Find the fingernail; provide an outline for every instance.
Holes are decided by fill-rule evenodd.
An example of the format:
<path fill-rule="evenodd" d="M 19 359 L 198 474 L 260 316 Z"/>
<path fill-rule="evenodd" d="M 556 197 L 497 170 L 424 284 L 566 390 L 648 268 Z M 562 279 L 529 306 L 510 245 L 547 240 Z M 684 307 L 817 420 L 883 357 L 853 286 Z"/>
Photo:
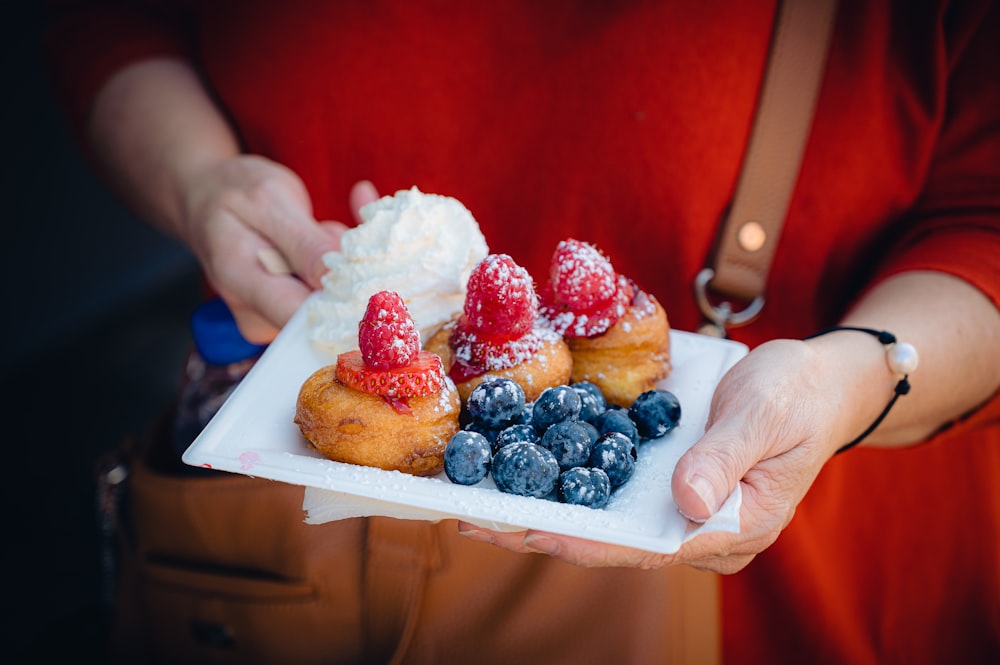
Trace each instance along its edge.
<path fill-rule="evenodd" d="M 559 543 L 550 537 L 533 534 L 529 534 L 522 541 L 523 545 L 534 552 L 550 555 L 555 555 L 559 553 L 560 547 Z"/>
<path fill-rule="evenodd" d="M 287 275 L 292 273 L 292 269 L 282 254 L 276 249 L 269 247 L 264 247 L 257 250 L 257 258 L 262 267 L 269 273 L 273 275 Z"/>
<path fill-rule="evenodd" d="M 692 475 L 689 479 L 687 484 L 703 502 L 707 513 L 710 516 L 716 513 L 718 509 L 718 504 L 713 485 L 705 477 L 698 475 Z"/>
<path fill-rule="evenodd" d="M 481 542 L 492 542 L 492 537 L 489 533 L 479 530 L 472 529 L 468 530 L 461 530 L 457 533 L 462 536 L 474 541 Z"/>

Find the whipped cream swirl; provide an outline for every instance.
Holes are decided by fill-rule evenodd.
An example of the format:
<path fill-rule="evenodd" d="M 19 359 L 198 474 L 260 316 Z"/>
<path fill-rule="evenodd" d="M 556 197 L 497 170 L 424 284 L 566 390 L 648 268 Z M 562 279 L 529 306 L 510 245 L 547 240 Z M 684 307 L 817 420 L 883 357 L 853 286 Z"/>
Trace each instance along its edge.
<path fill-rule="evenodd" d="M 360 211 L 362 224 L 343 233 L 340 251 L 330 252 L 323 259 L 329 270 L 323 278 L 323 291 L 310 301 L 308 316 L 309 339 L 317 346 L 335 355 L 357 347 L 358 326 L 371 295 L 382 290 L 396 291 L 403 299 L 420 333 L 422 340 L 426 340 L 442 325 L 462 310 L 469 274 L 490 251 L 474 217 L 462 203 L 451 197 L 423 193 L 413 186 L 366 205 Z"/>

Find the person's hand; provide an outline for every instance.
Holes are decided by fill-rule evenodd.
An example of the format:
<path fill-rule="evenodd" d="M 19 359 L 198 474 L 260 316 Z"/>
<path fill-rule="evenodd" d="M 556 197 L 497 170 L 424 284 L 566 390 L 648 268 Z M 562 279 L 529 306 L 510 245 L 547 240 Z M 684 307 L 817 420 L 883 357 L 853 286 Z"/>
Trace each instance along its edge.
<path fill-rule="evenodd" d="M 318 222 L 314 219 L 309 195 L 299 177 L 286 167 L 259 156 L 240 155 L 217 163 L 194 174 L 183 195 L 183 235 L 205 271 L 207 279 L 231 309 L 242 333 L 250 342 L 263 343 L 271 341 L 313 289 L 321 288 L 320 279 L 326 270 L 322 258 L 325 253 L 339 249 L 340 236 L 348 227 L 335 221 Z M 351 209 L 357 222 L 358 208 L 378 197 L 372 184 L 362 180 L 351 191 Z"/>
<path fill-rule="evenodd" d="M 681 513 L 694 521 L 703 521 L 713 514 L 739 483 L 742 487 L 741 530 L 738 534 L 719 532 L 698 535 L 684 544 L 676 554 L 666 555 L 554 534 L 529 531 L 506 533 L 481 529 L 461 522 L 458 531 L 472 539 L 485 541 L 516 552 L 542 552 L 576 565 L 654 568 L 675 564 L 688 564 L 701 569 L 725 573 L 737 572 L 776 540 L 823 465 L 846 440 L 851 423 L 844 423 L 842 408 L 846 395 L 839 394 L 836 386 L 850 383 L 821 379 L 837 376 L 838 368 L 803 342 L 779 339 L 760 346 L 738 363 L 720 382 L 713 399 L 705 435 L 678 461 L 672 481 L 673 497 Z"/>

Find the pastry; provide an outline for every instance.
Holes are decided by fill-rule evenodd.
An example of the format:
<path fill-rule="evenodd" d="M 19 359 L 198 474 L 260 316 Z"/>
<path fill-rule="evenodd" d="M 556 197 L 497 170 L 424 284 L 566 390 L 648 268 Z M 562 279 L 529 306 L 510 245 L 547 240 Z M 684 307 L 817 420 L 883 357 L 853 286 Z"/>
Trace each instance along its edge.
<path fill-rule="evenodd" d="M 297 400 L 294 420 L 305 438 L 319 453 L 332 460 L 419 475 L 434 475 L 443 469 L 443 456 L 448 441 L 459 429 L 460 399 L 454 383 L 445 373 L 440 356 L 420 349 L 420 336 L 404 303 L 396 292 L 382 290 L 371 297 L 359 327 L 357 348 L 338 355 L 336 363 L 317 370 L 301 386 Z"/>
<path fill-rule="evenodd" d="M 570 377 L 572 361 L 569 347 L 559 334 L 538 317 L 538 301 L 533 282 L 527 271 L 506 254 L 490 254 L 477 264 L 470 275 L 462 313 L 447 324 L 427 342 L 426 349 L 440 355 L 463 400 L 467 400 L 474 387 L 488 378 L 503 377 L 512 379 L 522 387 L 527 401 L 533 401 L 545 388 L 566 383 Z"/>
<path fill-rule="evenodd" d="M 592 244 L 567 238 L 559 243 L 552 257 L 548 279 L 540 295 L 540 316 L 564 337 L 572 353 L 572 382 L 589 381 L 599 386 L 609 403 L 627 407 L 643 392 L 654 388 L 656 382 L 667 377 L 670 371 L 669 323 L 664 309 L 654 296 L 640 289 L 629 279 L 615 271 L 609 259 Z"/>

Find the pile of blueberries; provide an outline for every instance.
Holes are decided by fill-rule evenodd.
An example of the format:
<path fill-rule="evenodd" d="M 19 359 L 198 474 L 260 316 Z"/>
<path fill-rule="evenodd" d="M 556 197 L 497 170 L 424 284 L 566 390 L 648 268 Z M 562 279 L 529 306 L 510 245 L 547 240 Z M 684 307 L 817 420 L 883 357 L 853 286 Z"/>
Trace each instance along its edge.
<path fill-rule="evenodd" d="M 606 506 L 613 492 L 633 476 L 640 443 L 666 435 L 679 424 L 681 405 L 674 393 L 658 389 L 644 392 L 627 408 L 608 404 L 601 390 L 589 381 L 547 388 L 534 402 L 526 403 L 524 391 L 515 381 L 505 378 L 494 378 L 482 382 L 471 392 L 463 413 L 464 427 L 449 440 L 444 456 L 444 471 L 453 483 L 472 486 L 491 474 L 498 489 L 503 492 L 598 508 Z"/>

